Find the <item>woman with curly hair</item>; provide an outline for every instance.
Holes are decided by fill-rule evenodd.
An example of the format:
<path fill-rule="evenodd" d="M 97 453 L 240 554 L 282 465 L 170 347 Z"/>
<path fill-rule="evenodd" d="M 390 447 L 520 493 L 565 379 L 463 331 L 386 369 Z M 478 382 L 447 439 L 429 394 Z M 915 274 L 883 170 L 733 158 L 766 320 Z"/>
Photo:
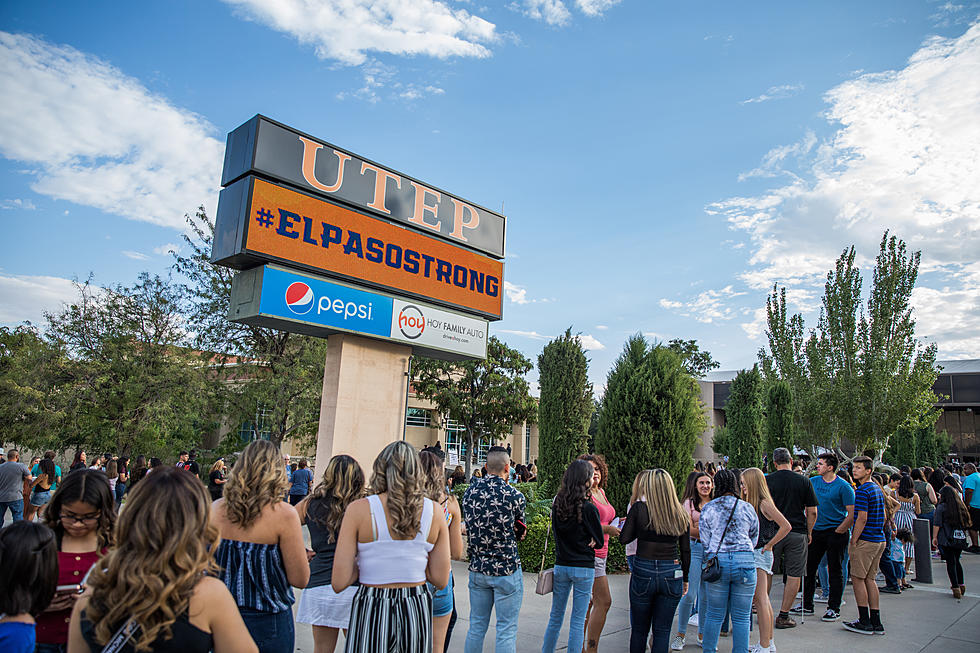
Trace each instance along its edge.
<path fill-rule="evenodd" d="M 616 511 L 607 498 L 604 491 L 608 475 L 608 470 L 604 457 L 598 454 L 583 454 L 577 459 L 589 462 L 593 468 L 593 480 L 590 492 L 590 500 L 598 509 L 602 530 L 604 535 L 602 545 L 595 550 L 595 576 L 592 588 L 592 600 L 586 618 L 586 653 L 592 653 L 597 650 L 599 641 L 612 601 L 606 571 L 609 536 L 619 536 L 621 530 L 612 524 L 616 521 Z"/>
<path fill-rule="evenodd" d="M 57 592 L 45 611 L 37 618 L 37 653 L 65 653 L 68 641 L 68 627 L 71 611 L 83 587 L 86 575 L 111 545 L 113 528 L 116 518 L 115 503 L 105 474 L 97 470 L 79 469 L 66 476 L 47 505 L 44 515 L 45 523 L 55 534 L 58 547 L 58 586 L 72 586 L 67 590 Z"/>
<path fill-rule="evenodd" d="M 261 653 L 291 653 L 294 648 L 295 631 L 291 606 L 295 600 L 290 586 L 304 588 L 311 576 L 299 517 L 295 508 L 282 500 L 289 485 L 278 447 L 266 440 L 257 440 L 250 443 L 241 454 L 224 485 L 223 497 L 213 503 L 214 521 L 220 532 L 221 540 L 215 559 L 221 568 L 221 578 L 232 593 L 246 626 Z"/>
<path fill-rule="evenodd" d="M 335 592 L 342 592 L 357 580 L 361 583 L 354 597 L 346 646 L 347 653 L 386 653 L 393 650 L 402 653 L 430 653 L 432 649 L 432 601 L 425 581 L 431 582 L 437 590 L 448 586 L 450 571 L 449 533 L 444 515 L 425 494 L 425 477 L 418 453 L 408 442 L 398 441 L 387 445 L 374 461 L 369 497 L 351 502 L 345 513 L 338 538 L 332 573 L 332 587 Z"/>
<path fill-rule="evenodd" d="M 350 619 L 351 606 L 356 587 L 352 586 L 340 593 L 334 592 L 331 586 L 333 564 L 339 531 L 345 510 L 350 503 L 364 495 L 365 477 L 360 465 L 349 455 L 338 455 L 330 459 L 320 483 L 314 488 L 313 492 L 296 506 L 301 522 L 307 524 L 314 556 L 310 560 L 310 579 L 300 598 L 296 622 L 312 625 L 314 653 L 334 653 L 340 629 L 347 629 Z"/>
<path fill-rule="evenodd" d="M 164 468 L 143 480 L 131 494 L 115 528 L 116 544 L 89 576 L 88 585 L 91 591 L 79 598 L 72 613 L 68 653 L 95 653 L 108 649 L 124 653 L 139 651 L 193 653 L 232 653 L 257 651 L 236 609 L 233 598 L 222 582 L 211 575 L 218 571 L 213 552 L 218 540 L 218 529 L 210 522 L 210 503 L 204 487 L 194 478 L 175 468 Z"/>
<path fill-rule="evenodd" d="M 570 619 L 567 651 L 581 652 L 583 646 L 586 615 L 589 605 L 595 572 L 595 549 L 601 544 L 603 537 L 598 510 L 589 499 L 594 469 L 588 461 L 574 460 L 564 472 L 561 487 L 554 500 L 551 519 L 556 549 L 552 603 L 549 621 L 545 632 L 542 653 L 553 653 L 564 618 L 569 594 L 572 593 L 572 611 Z"/>

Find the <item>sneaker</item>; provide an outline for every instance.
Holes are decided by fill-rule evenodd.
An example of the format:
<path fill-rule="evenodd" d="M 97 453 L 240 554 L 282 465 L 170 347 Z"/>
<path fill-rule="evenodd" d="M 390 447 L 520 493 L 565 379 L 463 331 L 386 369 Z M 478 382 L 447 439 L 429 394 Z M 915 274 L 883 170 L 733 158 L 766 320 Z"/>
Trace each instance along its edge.
<path fill-rule="evenodd" d="M 815 612 L 813 608 L 806 608 L 801 605 L 803 604 L 797 604 L 792 608 L 790 612 L 799 614 L 801 613 L 808 616 L 814 614 Z"/>
<path fill-rule="evenodd" d="M 724 631 L 724 630 L 719 633 L 720 637 L 728 637 L 729 635 L 729 631 Z"/>
<path fill-rule="evenodd" d="M 688 625 L 697 627 L 699 624 L 699 617 L 697 613 L 695 613 L 689 618 Z"/>
<path fill-rule="evenodd" d="M 749 653 L 768 653 L 771 651 L 771 647 L 767 647 L 763 648 L 760 644 L 751 644 L 748 649 Z"/>
<path fill-rule="evenodd" d="M 676 651 L 683 650 L 686 642 L 684 637 L 675 635 L 672 639 L 670 645 L 670 649 Z"/>
<path fill-rule="evenodd" d="M 892 587 L 884 586 L 878 588 L 880 593 L 891 594 L 897 595 L 902 593 L 901 589 L 897 587 Z"/>
<path fill-rule="evenodd" d="M 777 616 L 774 622 L 774 628 L 779 629 L 784 629 L 793 628 L 797 625 L 795 621 L 791 618 L 787 617 L 785 618 Z"/>
<path fill-rule="evenodd" d="M 874 635 L 885 635 L 885 630 L 882 624 L 877 624 L 879 625 L 875 625 L 871 626 L 873 627 Z"/>
<path fill-rule="evenodd" d="M 829 622 L 835 621 L 840 618 L 840 612 L 832 609 L 828 609 L 822 617 L 822 621 Z"/>
<path fill-rule="evenodd" d="M 813 601 L 823 603 L 828 603 L 829 599 L 829 595 L 821 595 L 815 597 Z"/>
<path fill-rule="evenodd" d="M 695 642 L 697 646 L 703 648 L 703 634 L 699 633 Z"/>
<path fill-rule="evenodd" d="M 954 598 L 958 600 L 962 598 L 963 593 L 958 586 L 954 588 L 952 588 L 952 593 Z"/>
<path fill-rule="evenodd" d="M 866 624 L 863 623 L 859 620 L 848 622 L 843 622 L 844 629 L 853 632 L 866 635 L 874 635 L 874 628 L 870 623 Z"/>

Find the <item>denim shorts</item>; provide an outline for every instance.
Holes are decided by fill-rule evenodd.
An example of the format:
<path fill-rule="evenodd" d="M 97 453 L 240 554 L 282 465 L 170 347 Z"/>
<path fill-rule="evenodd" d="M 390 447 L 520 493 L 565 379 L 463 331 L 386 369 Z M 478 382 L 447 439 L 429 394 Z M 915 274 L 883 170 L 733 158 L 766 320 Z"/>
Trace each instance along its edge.
<path fill-rule="evenodd" d="M 762 548 L 754 549 L 754 563 L 756 569 L 765 571 L 768 575 L 772 576 L 772 569 L 774 556 L 772 551 L 765 551 Z"/>
<path fill-rule="evenodd" d="M 453 578 L 451 573 L 450 578 L 445 588 L 441 590 L 436 589 L 431 583 L 426 583 L 432 595 L 432 617 L 443 617 L 451 614 L 453 607 Z"/>
<path fill-rule="evenodd" d="M 51 493 L 50 489 L 45 491 L 35 491 L 30 496 L 30 505 L 37 507 L 47 504 L 51 497 Z"/>

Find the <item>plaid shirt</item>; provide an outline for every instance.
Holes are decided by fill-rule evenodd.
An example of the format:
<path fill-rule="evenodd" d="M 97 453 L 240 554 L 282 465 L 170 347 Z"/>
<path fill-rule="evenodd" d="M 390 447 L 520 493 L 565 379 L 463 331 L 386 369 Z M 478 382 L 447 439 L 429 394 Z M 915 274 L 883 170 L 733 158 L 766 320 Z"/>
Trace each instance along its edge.
<path fill-rule="evenodd" d="M 468 534 L 468 553 L 470 561 L 469 570 L 490 576 L 504 576 L 513 574 L 520 566 L 514 525 L 516 520 L 524 521 L 525 496 L 497 476 L 490 475 L 469 485 L 463 497 L 462 508 Z"/>

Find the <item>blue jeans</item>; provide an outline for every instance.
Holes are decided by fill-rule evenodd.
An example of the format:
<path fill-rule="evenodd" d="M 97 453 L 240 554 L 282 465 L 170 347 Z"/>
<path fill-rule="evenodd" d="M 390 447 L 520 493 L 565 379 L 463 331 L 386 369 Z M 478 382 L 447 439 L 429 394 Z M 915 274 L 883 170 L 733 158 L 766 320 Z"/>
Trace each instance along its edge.
<path fill-rule="evenodd" d="M 681 633 L 686 633 L 689 619 L 695 608 L 695 602 L 699 600 L 699 594 L 703 605 L 704 599 L 705 584 L 701 580 L 701 569 L 703 557 L 703 545 L 699 542 L 691 541 L 691 555 L 689 575 L 689 587 L 687 592 L 680 601 L 678 609 L 678 622 L 676 632 Z M 699 619 L 698 632 L 703 633 L 705 610 L 703 608 L 698 611 Z"/>
<path fill-rule="evenodd" d="M 513 574 L 505 576 L 491 576 L 472 571 L 469 571 L 470 623 L 464 647 L 464 653 L 482 653 L 485 636 L 489 626 L 491 609 L 495 609 L 497 615 L 495 653 L 514 653 L 516 649 L 516 639 L 519 614 L 523 597 L 523 580 L 522 571 L 519 566 Z"/>
<path fill-rule="evenodd" d="M 585 619 L 590 601 L 595 571 L 594 567 L 573 567 L 557 565 L 554 568 L 554 582 L 550 617 L 544 636 L 542 653 L 553 653 L 557 644 L 557 640 L 564 618 L 569 593 L 572 592 L 572 610 L 569 627 L 568 651 L 582 651 L 584 640 Z"/>
<path fill-rule="evenodd" d="M 652 624 L 653 635 L 652 652 L 668 651 L 673 616 L 683 592 L 683 579 L 675 573 L 680 570 L 679 564 L 672 560 L 651 560 L 638 557 L 634 561 L 634 568 L 629 587 L 631 632 L 630 643 L 630 653 L 645 653 L 648 635 Z"/>
<path fill-rule="evenodd" d="M 295 644 L 295 630 L 292 610 L 288 609 L 277 612 L 263 612 L 240 607 L 239 610 L 247 629 L 258 648 L 259 653 L 293 653 Z"/>
<path fill-rule="evenodd" d="M 716 653 L 721 627 L 728 611 L 731 615 L 733 644 L 732 651 L 738 653 L 748 651 L 751 609 L 757 578 L 752 551 L 738 552 L 723 552 L 717 555 L 722 573 L 720 580 L 712 583 L 707 583 L 707 616 L 704 629 L 703 650 L 707 653 Z"/>
<path fill-rule="evenodd" d="M 2 524 L 5 518 L 8 507 L 12 516 L 12 521 L 19 521 L 23 519 L 23 513 L 24 503 L 23 498 L 17 500 L 8 502 L 0 502 L 0 524 Z"/>

